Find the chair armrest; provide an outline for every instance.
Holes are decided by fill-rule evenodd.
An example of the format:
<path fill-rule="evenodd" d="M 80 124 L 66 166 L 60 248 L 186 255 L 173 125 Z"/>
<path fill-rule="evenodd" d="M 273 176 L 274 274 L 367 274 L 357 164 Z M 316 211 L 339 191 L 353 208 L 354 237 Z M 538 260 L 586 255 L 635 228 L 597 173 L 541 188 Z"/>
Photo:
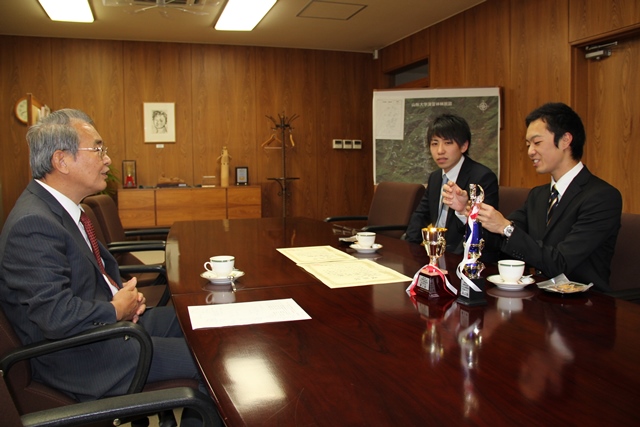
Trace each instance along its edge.
<path fill-rule="evenodd" d="M 136 252 L 151 251 L 164 251 L 166 246 L 165 241 L 140 241 L 136 242 L 113 242 L 108 245 L 108 248 L 111 253 Z"/>
<path fill-rule="evenodd" d="M 169 234 L 170 228 L 163 227 L 165 228 L 147 228 L 143 229 L 125 230 L 125 236 L 130 237 L 138 236 L 161 235 L 165 236 Z"/>
<path fill-rule="evenodd" d="M 218 413 L 211 399 L 198 391 L 187 387 L 176 387 L 167 389 L 113 397 L 56 408 L 23 415 L 21 419 L 24 427 L 80 426 L 103 421 L 110 421 L 115 419 L 130 418 L 152 414 L 167 410 L 186 407 L 195 410 L 202 416 L 204 427 L 220 426 Z"/>
<path fill-rule="evenodd" d="M 391 230 L 406 231 L 406 230 L 408 226 L 409 225 L 406 224 L 402 225 L 378 225 L 366 226 L 361 229 L 363 231 L 368 231 L 372 232 L 383 231 Z"/>
<path fill-rule="evenodd" d="M 367 220 L 369 216 L 331 216 L 333 217 L 328 217 L 324 219 L 324 222 L 346 221 L 355 220 Z"/>
<path fill-rule="evenodd" d="M 157 264 L 141 264 L 137 265 L 120 265 L 119 270 L 121 274 L 146 273 L 157 273 L 166 276 L 166 269 L 163 265 Z"/>
<path fill-rule="evenodd" d="M 140 343 L 140 353 L 139 362 L 131 384 L 127 393 L 136 393 L 142 390 L 146 382 L 150 367 L 153 353 L 153 344 L 147 331 L 140 325 L 127 321 L 120 321 L 113 324 L 101 326 L 81 333 L 74 336 L 57 340 L 46 340 L 24 346 L 5 354 L 0 361 L 0 370 L 6 374 L 11 367 L 17 362 L 59 351 L 118 337 L 125 339 L 134 338 Z"/>

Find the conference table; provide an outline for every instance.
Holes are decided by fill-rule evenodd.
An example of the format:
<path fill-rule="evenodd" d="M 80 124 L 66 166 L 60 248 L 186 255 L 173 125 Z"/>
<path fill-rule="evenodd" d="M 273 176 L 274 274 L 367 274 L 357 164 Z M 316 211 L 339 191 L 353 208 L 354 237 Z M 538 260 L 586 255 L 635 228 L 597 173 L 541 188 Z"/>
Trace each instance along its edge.
<path fill-rule="evenodd" d="M 304 218 L 265 218 L 255 219 L 175 222 L 167 239 L 166 256 L 171 298 L 192 353 L 227 426 L 367 426 L 512 425 L 640 425 L 640 378 L 640 306 L 591 291 L 571 295 L 551 294 L 531 285 L 518 292 L 500 290 L 487 281 L 484 306 L 467 306 L 452 298 L 429 299 L 407 295 L 408 281 L 331 289 L 276 249 L 329 245 L 359 258 L 365 258 L 410 277 L 429 261 L 423 246 L 379 235 L 375 241 L 383 246 L 374 254 L 360 255 L 342 242 L 331 224 Z M 188 307 L 222 303 L 232 304 L 292 298 L 311 318 L 307 320 L 198 329 L 192 329 Z M 246 273 L 232 285 L 213 285 L 199 275 L 211 255 L 235 255 L 235 267 Z M 445 254 L 444 259 L 452 285 L 460 286 L 454 270 L 461 256 Z M 496 273 L 494 266 L 488 266 L 486 274 Z"/>

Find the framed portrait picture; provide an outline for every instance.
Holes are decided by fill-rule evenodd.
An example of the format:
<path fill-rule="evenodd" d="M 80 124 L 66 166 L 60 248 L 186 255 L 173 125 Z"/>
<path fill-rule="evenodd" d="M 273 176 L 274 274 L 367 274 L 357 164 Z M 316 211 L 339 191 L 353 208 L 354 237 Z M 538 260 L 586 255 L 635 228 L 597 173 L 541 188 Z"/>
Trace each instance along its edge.
<path fill-rule="evenodd" d="M 175 142 L 176 135 L 175 128 L 175 103 L 144 103 L 144 107 L 143 111 L 144 117 L 144 143 L 151 143 L 162 142 L 164 143 Z"/>
<path fill-rule="evenodd" d="M 248 185 L 248 167 L 236 167 L 236 185 Z"/>

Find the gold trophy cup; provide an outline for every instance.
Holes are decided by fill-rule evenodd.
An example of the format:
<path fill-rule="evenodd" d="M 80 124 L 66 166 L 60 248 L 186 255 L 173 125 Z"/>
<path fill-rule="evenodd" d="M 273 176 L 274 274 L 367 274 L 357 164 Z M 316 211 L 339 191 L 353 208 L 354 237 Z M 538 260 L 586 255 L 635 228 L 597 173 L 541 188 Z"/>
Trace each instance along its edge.
<path fill-rule="evenodd" d="M 446 247 L 446 241 L 444 236 L 447 230 L 446 228 L 440 228 L 430 225 L 427 227 L 422 229 L 423 244 L 430 259 L 429 265 L 436 266 L 438 258 L 444 255 Z"/>

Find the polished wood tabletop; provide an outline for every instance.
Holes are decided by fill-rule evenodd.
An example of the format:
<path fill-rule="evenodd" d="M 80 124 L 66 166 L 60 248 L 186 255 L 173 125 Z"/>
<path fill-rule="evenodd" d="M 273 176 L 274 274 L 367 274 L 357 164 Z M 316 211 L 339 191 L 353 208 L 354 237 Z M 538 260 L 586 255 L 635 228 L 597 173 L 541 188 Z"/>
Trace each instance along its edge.
<path fill-rule="evenodd" d="M 486 305 L 468 308 L 452 299 L 411 299 L 405 291 L 409 282 L 331 289 L 319 282 L 275 249 L 282 247 L 329 245 L 351 252 L 335 235 L 330 224 L 301 218 L 182 222 L 174 224 L 167 243 L 167 263 L 173 302 L 187 339 L 227 426 L 363 426 L 486 425 L 638 425 L 640 418 L 636 405 L 640 400 L 640 306 L 589 291 L 578 295 L 563 296 L 540 291 L 533 285 L 517 292 L 502 291 L 487 283 Z M 292 297 L 312 320 L 192 330 L 187 307 L 211 303 L 261 301 Z M 410 277 L 428 261 L 422 246 L 378 235 L 377 242 L 384 245 L 372 259 Z M 235 292 L 227 285 L 209 285 L 199 275 L 210 255 L 236 255 L 236 266 L 246 274 L 237 280 Z M 446 254 L 446 260 L 455 266 L 456 257 Z M 452 284 L 459 286 L 454 274 L 449 274 Z"/>

